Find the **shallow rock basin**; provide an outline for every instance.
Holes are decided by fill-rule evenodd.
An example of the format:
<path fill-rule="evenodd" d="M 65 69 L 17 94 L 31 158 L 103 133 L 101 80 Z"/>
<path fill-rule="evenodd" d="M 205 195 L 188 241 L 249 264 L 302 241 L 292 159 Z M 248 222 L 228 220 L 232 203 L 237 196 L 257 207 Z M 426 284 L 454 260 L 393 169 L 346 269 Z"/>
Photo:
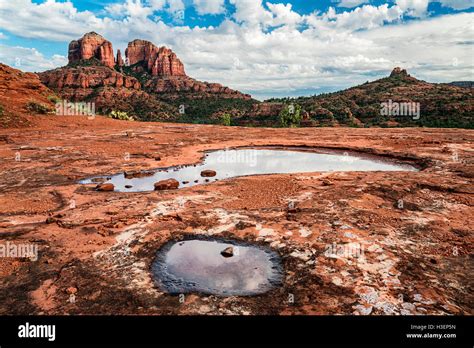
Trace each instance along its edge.
<path fill-rule="evenodd" d="M 223 240 L 201 240 L 196 239 L 177 242 L 170 242 L 159 250 L 152 266 L 152 272 L 156 283 L 160 289 L 172 294 L 197 293 L 213 294 L 220 296 L 248 296 L 264 293 L 281 284 L 282 274 L 281 260 L 277 253 L 267 248 Z M 233 257 L 222 252 L 231 247 L 233 251 Z"/>
<path fill-rule="evenodd" d="M 328 150 L 315 150 L 311 151 L 278 149 L 234 149 L 213 151 L 205 154 L 202 164 L 157 169 L 141 177 L 129 178 L 123 173 L 110 176 L 104 182 L 113 184 L 117 192 L 133 192 L 152 191 L 156 182 L 172 178 L 179 181 L 179 188 L 183 188 L 235 177 L 253 175 L 340 171 L 417 171 L 414 166 L 397 162 L 383 157 L 351 152 L 347 152 Z M 216 175 L 212 177 L 203 177 L 201 173 L 208 170 L 215 171 Z M 98 177 L 79 181 L 83 184 L 92 184 Z"/>

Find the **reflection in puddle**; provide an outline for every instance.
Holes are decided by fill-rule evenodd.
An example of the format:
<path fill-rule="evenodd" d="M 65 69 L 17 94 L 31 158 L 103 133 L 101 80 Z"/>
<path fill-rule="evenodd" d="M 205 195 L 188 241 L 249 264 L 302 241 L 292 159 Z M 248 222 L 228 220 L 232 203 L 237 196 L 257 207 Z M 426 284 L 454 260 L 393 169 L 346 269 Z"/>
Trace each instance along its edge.
<path fill-rule="evenodd" d="M 154 183 L 168 179 L 176 179 L 179 183 L 179 188 L 183 188 L 229 178 L 241 176 L 264 174 L 279 174 L 312 172 L 345 171 L 416 171 L 417 169 L 411 165 L 398 163 L 385 158 L 357 153 L 344 153 L 340 151 L 322 151 L 318 152 L 272 149 L 237 149 L 233 150 L 220 150 L 207 153 L 202 164 L 167 168 L 151 172 L 143 172 L 136 177 L 123 173 L 104 178 L 106 183 L 113 183 L 116 192 L 138 192 L 154 190 Z M 83 184 L 92 184 L 101 178 L 90 178 L 79 182 Z M 214 176 L 200 175 L 205 170 L 216 171 Z"/>
<path fill-rule="evenodd" d="M 197 292 L 222 296 L 244 295 L 252 295 L 264 293 L 280 283 L 282 278 L 280 258 L 276 252 L 259 247 L 232 243 L 224 241 L 188 240 L 186 241 L 169 243 L 158 252 L 157 257 L 152 266 L 153 274 L 159 287 L 168 292 L 175 294 Z"/>

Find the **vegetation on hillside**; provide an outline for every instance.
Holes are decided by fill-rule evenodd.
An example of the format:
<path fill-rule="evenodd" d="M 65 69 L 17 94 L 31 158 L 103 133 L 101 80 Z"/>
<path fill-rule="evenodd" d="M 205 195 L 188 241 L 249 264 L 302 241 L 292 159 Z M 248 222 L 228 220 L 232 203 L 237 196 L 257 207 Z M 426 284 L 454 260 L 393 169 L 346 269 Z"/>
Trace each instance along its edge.
<path fill-rule="evenodd" d="M 231 126 L 231 115 L 227 113 L 224 113 L 221 118 L 222 122 L 222 125 L 227 126 Z"/>
<path fill-rule="evenodd" d="M 26 106 L 27 110 L 34 113 L 39 114 L 45 114 L 52 113 L 54 110 L 50 107 L 44 104 L 36 102 L 37 101 L 29 101 Z"/>
<path fill-rule="evenodd" d="M 113 110 L 108 116 L 109 117 L 114 119 L 130 121 L 134 121 L 133 117 L 130 116 L 125 112 Z"/>
<path fill-rule="evenodd" d="M 284 107 L 280 112 L 279 116 L 280 124 L 283 127 L 296 127 L 300 125 L 301 119 L 301 106 L 298 104 L 291 104 L 284 106 Z"/>
<path fill-rule="evenodd" d="M 351 126 L 386 126 L 391 123 L 404 126 L 450 127 L 465 128 L 474 128 L 474 102 L 472 89 L 453 86 L 446 84 L 433 84 L 418 80 L 406 74 L 392 74 L 391 76 L 334 93 L 321 94 L 316 96 L 308 97 L 274 99 L 270 101 L 275 102 L 295 103 L 300 104 L 303 110 L 307 111 L 312 119 L 322 125 L 332 125 L 334 121 L 340 124 Z M 409 115 L 385 115 L 381 112 L 382 104 L 391 101 L 401 103 L 419 103 L 420 111 L 420 117 Z"/>
<path fill-rule="evenodd" d="M 209 97 L 199 98 L 196 96 L 191 95 L 187 96 L 183 96 L 172 100 L 163 100 L 179 109 L 180 115 L 178 122 L 213 124 L 222 124 L 222 113 L 226 113 L 230 115 L 232 119 L 235 117 L 248 112 L 256 101 L 234 98 Z"/>

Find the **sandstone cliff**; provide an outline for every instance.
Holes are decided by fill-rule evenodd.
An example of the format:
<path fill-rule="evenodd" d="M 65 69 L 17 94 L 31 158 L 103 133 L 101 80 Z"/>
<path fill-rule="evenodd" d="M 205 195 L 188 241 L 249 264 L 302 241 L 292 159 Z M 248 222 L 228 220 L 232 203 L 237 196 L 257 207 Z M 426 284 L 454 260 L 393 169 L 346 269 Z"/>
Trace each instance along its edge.
<path fill-rule="evenodd" d="M 140 72 L 146 71 L 153 76 L 186 76 L 183 63 L 178 58 L 174 52 L 168 48 L 164 47 L 159 48 L 149 41 L 141 40 L 137 39 L 129 43 L 125 52 L 129 65 L 134 66 L 135 64 L 135 71 Z"/>
<path fill-rule="evenodd" d="M 87 60 L 92 58 L 96 58 L 100 62 L 106 66 L 113 68 L 115 64 L 113 49 L 111 43 L 95 32 L 86 33 L 81 39 L 70 41 L 68 52 L 68 59 L 70 64 L 82 60 Z"/>

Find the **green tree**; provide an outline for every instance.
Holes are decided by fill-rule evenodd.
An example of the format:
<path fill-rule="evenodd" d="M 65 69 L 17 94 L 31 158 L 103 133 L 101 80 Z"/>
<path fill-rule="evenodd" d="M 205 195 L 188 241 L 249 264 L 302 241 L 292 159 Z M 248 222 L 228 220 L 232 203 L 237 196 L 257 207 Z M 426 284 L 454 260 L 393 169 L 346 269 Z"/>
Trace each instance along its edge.
<path fill-rule="evenodd" d="M 290 105 L 285 105 L 285 107 L 281 110 L 279 115 L 280 123 L 282 127 L 297 127 L 300 125 L 301 119 L 301 106 L 297 104 L 288 104 Z"/>
<path fill-rule="evenodd" d="M 227 113 L 224 113 L 221 118 L 222 122 L 223 125 L 226 126 L 231 126 L 231 115 Z"/>

